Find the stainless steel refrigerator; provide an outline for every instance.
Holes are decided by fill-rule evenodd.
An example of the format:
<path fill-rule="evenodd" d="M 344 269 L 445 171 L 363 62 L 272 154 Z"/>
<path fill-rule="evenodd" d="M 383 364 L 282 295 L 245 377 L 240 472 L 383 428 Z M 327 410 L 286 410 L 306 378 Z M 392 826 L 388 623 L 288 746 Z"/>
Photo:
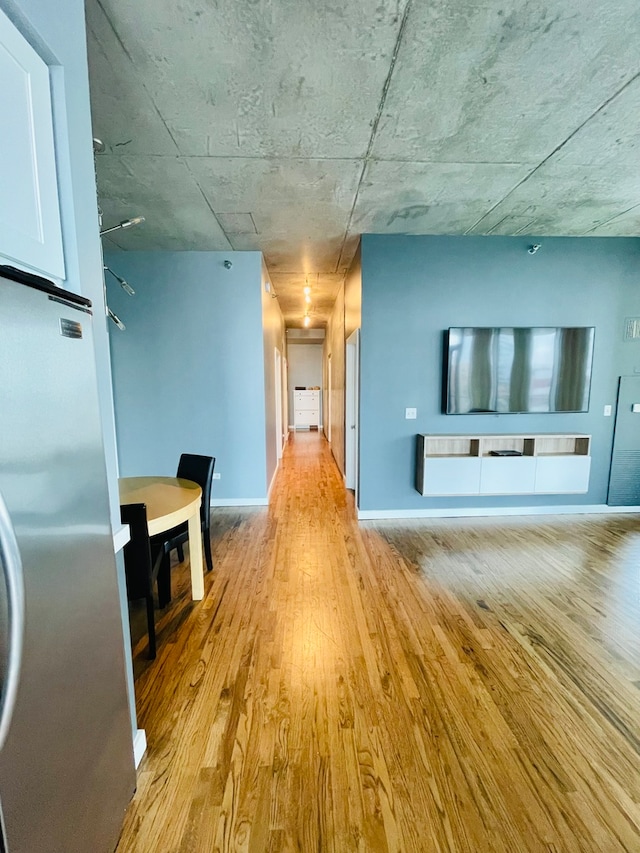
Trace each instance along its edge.
<path fill-rule="evenodd" d="M 125 809 L 136 786 L 124 660 L 123 632 L 110 518 L 92 336 L 92 313 L 89 301 L 63 291 L 38 278 L 0 267 L 0 674 L 2 689 L 0 716 L 0 802 L 6 853 L 107 853 L 116 847 Z"/>

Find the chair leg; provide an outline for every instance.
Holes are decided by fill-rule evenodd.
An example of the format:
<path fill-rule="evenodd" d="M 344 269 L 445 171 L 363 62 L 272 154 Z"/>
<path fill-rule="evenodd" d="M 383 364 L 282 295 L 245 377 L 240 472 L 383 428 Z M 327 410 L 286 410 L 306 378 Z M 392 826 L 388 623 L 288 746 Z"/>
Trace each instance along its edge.
<path fill-rule="evenodd" d="M 203 533 L 205 555 L 208 571 L 213 571 L 213 566 L 210 533 L 206 528 Z"/>
<path fill-rule="evenodd" d="M 152 660 L 156 658 L 156 641 L 155 626 L 154 605 L 153 596 L 151 595 L 146 597 L 148 631 L 149 641 L 148 658 Z"/>
<path fill-rule="evenodd" d="M 159 605 L 161 609 L 167 606 L 171 600 L 171 584 L 170 561 L 170 556 L 169 552 L 165 552 L 162 557 L 162 561 L 157 578 Z"/>
<path fill-rule="evenodd" d="M 184 562 L 184 552 L 183 545 L 179 543 L 176 547 L 178 556 L 178 559 L 180 563 Z"/>

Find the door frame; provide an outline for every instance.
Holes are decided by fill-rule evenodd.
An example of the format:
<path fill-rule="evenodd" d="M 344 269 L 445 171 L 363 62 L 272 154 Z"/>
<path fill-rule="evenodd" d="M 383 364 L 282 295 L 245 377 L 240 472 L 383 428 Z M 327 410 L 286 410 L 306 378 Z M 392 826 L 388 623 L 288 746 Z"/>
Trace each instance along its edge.
<path fill-rule="evenodd" d="M 281 458 L 283 453 L 283 421 L 282 366 L 282 356 L 279 349 L 275 346 L 274 351 L 274 358 L 275 362 L 274 367 L 275 417 L 276 447 L 276 456 L 278 463 Z"/>
<path fill-rule="evenodd" d="M 346 340 L 345 363 L 345 487 L 354 490 L 357 504 L 359 472 L 359 381 L 360 359 L 360 330 L 356 329 Z"/>
<path fill-rule="evenodd" d="M 331 433 L 332 425 L 331 421 L 332 413 L 332 380 L 331 359 L 331 355 L 329 352 L 327 362 L 327 432 L 326 437 L 328 442 L 331 443 Z"/>

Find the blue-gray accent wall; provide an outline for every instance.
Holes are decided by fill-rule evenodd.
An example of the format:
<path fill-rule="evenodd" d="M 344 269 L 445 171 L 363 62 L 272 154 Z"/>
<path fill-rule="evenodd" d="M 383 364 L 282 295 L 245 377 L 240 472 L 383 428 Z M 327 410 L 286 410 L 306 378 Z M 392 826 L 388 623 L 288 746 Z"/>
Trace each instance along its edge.
<path fill-rule="evenodd" d="M 359 508 L 364 511 L 598 504 L 605 504 L 615 417 L 603 417 L 604 404 L 615 406 L 619 376 L 640 371 L 640 341 L 623 341 L 625 316 L 640 316 L 640 240 L 626 238 L 452 237 L 363 235 L 362 242 L 362 306 L 360 420 L 360 481 Z M 589 413 L 572 414 L 525 414 L 445 416 L 441 410 L 443 331 L 452 326 L 583 326 L 596 326 L 593 372 Z M 590 490 L 586 495 L 461 498 L 424 498 L 414 488 L 417 433 L 541 433 L 545 432 L 587 433 L 593 436 Z M 405 420 L 405 407 L 417 407 L 417 420 Z M 543 246 L 534 256 L 526 251 L 534 241 Z"/>
<path fill-rule="evenodd" d="M 105 262 L 135 288 L 136 296 L 128 297 L 111 276 L 107 276 L 108 304 L 127 326 L 124 332 L 111 328 L 111 343 L 118 450 L 122 476 L 147 475 L 174 475 L 182 451 L 215 456 L 221 479 L 213 482 L 212 501 L 265 499 L 268 491 L 265 445 L 265 384 L 261 290 L 262 260 L 260 252 L 111 252 Z M 232 259 L 232 269 L 224 268 L 224 259 Z"/>

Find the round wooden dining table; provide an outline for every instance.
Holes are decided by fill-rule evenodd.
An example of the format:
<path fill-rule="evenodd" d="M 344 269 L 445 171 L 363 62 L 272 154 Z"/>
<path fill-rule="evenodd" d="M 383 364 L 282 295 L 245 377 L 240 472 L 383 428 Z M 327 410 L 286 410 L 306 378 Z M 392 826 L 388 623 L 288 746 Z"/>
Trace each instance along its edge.
<path fill-rule="evenodd" d="M 172 477 L 147 476 L 119 478 L 120 505 L 143 503 L 147 506 L 147 520 L 150 537 L 165 532 L 186 521 L 188 525 L 189 543 L 189 556 L 191 575 L 192 597 L 195 601 L 204 598 L 204 587 L 202 541 L 200 510 L 202 495 L 201 487 L 192 481 Z"/>

